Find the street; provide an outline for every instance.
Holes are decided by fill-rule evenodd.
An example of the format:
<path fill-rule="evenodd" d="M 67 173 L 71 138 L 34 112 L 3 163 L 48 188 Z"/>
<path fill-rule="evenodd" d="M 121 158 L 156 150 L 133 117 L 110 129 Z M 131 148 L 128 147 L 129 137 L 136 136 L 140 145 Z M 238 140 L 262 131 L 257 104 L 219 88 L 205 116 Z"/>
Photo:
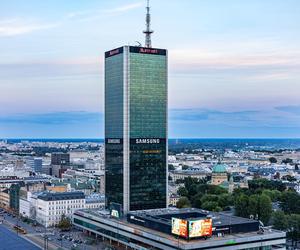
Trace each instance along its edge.
<path fill-rule="evenodd" d="M 38 245 L 42 249 L 56 250 L 57 249 L 78 249 L 87 250 L 106 249 L 107 245 L 99 241 L 95 244 L 91 245 L 91 243 L 96 243 L 94 239 L 94 242 L 80 231 L 75 229 L 67 232 L 62 232 L 57 228 L 47 228 L 40 226 L 33 226 L 32 224 L 26 223 L 14 215 L 11 214 L 0 209 L 0 223 L 2 222 L 1 226 L 6 228 L 10 230 L 10 232 L 14 233 L 18 236 L 33 242 Z M 25 234 L 18 233 L 14 228 L 15 224 L 19 226 L 26 230 L 27 233 Z M 1 250 L 3 249 L 0 247 Z"/>

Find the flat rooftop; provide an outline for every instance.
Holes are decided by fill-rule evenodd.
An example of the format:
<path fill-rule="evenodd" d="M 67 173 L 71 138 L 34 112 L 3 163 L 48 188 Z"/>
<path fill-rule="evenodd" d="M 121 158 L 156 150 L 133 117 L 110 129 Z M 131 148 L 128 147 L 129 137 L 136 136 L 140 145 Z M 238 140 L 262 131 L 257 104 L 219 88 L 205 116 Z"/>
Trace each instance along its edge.
<path fill-rule="evenodd" d="M 150 239 L 154 239 L 174 246 L 180 245 L 184 246 L 184 249 L 193 249 L 197 248 L 202 249 L 211 248 L 214 246 L 224 245 L 247 244 L 249 242 L 261 240 L 270 241 L 275 241 L 279 238 L 281 240 L 285 238 L 285 233 L 277 230 L 268 229 L 262 234 L 258 234 L 258 231 L 253 231 L 249 232 L 225 234 L 222 238 L 214 235 L 210 238 L 205 239 L 203 238 L 198 238 L 189 240 L 183 239 L 171 234 L 166 233 L 146 227 L 128 222 L 126 218 L 119 219 L 111 217 L 109 211 L 105 210 L 81 210 L 74 213 L 84 218 L 89 219 L 95 222 L 98 221 L 112 227 L 118 228 L 118 230 L 125 230 L 132 233 L 133 231 L 135 235 L 146 237 Z M 215 218 L 215 223 L 229 223 L 234 221 L 238 223 L 242 224 L 250 220 L 221 213 L 211 213 Z M 154 216 L 154 218 L 159 217 L 159 210 L 149 210 L 147 211 L 136 211 L 131 213 L 141 214 L 149 212 L 147 216 Z M 178 215 L 178 209 L 174 208 L 169 209 L 163 209 L 171 214 L 175 211 Z M 164 214 L 162 210 L 160 214 Z"/>
<path fill-rule="evenodd" d="M 226 213 L 218 212 L 213 212 L 195 208 L 185 208 L 181 209 L 173 208 L 169 208 L 165 209 L 159 209 L 147 210 L 133 211 L 129 213 L 129 214 L 150 220 L 167 224 L 170 224 L 172 218 L 177 218 L 189 220 L 205 218 L 209 217 L 213 219 L 213 226 L 227 225 L 240 224 L 245 224 L 252 223 L 257 221 L 245 218 L 234 216 Z"/>

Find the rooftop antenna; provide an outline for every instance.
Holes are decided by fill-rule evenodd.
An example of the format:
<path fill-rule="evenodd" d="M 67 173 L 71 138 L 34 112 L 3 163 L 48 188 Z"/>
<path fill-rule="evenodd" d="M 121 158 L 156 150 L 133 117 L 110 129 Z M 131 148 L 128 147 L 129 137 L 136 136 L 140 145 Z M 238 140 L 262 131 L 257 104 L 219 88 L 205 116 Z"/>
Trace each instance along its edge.
<path fill-rule="evenodd" d="M 154 31 L 150 29 L 151 19 L 149 3 L 149 0 L 147 0 L 147 4 L 146 11 L 147 9 L 146 20 L 146 30 L 142 32 L 145 34 L 145 47 L 150 48 L 152 47 L 151 42 L 151 35 Z"/>

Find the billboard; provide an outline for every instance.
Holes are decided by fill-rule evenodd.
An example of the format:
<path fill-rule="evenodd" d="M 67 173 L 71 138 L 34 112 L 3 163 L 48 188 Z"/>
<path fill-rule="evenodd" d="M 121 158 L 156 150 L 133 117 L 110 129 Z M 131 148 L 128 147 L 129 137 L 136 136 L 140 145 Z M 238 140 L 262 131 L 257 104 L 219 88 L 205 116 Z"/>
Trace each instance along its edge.
<path fill-rule="evenodd" d="M 121 204 L 116 203 L 112 202 L 110 204 L 110 215 L 113 217 L 118 218 L 122 217 L 122 208 Z"/>
<path fill-rule="evenodd" d="M 199 220 L 193 220 L 189 221 L 189 238 L 200 237 L 207 236 L 211 236 L 212 234 L 212 219 L 201 219 Z"/>
<path fill-rule="evenodd" d="M 172 218 L 172 234 L 174 234 L 183 237 L 187 238 L 188 236 L 188 222 L 185 220 L 177 218 Z"/>

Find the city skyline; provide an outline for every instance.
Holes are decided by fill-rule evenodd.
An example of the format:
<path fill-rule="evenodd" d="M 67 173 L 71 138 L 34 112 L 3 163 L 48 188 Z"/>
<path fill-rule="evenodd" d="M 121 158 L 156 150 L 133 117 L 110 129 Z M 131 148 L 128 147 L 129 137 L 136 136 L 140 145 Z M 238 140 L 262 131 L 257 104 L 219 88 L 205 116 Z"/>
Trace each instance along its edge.
<path fill-rule="evenodd" d="M 162 2 L 151 0 L 154 34 L 152 39 L 153 47 L 167 47 L 169 51 L 169 137 L 218 138 L 236 137 L 241 138 L 270 138 L 300 138 L 300 106 L 299 95 L 300 37 L 298 33 L 300 22 L 298 15 L 300 4 L 296 1 L 235 1 L 171 1 Z M 28 1 L 13 1 L 1 4 L 0 35 L 0 88 L 0 138 L 60 138 L 103 138 L 104 76 L 103 54 L 105 50 L 125 44 L 136 45 L 136 41 L 144 42 L 144 29 L 145 1 L 105 1 L 74 2 L 71 6 L 65 1 Z"/>

